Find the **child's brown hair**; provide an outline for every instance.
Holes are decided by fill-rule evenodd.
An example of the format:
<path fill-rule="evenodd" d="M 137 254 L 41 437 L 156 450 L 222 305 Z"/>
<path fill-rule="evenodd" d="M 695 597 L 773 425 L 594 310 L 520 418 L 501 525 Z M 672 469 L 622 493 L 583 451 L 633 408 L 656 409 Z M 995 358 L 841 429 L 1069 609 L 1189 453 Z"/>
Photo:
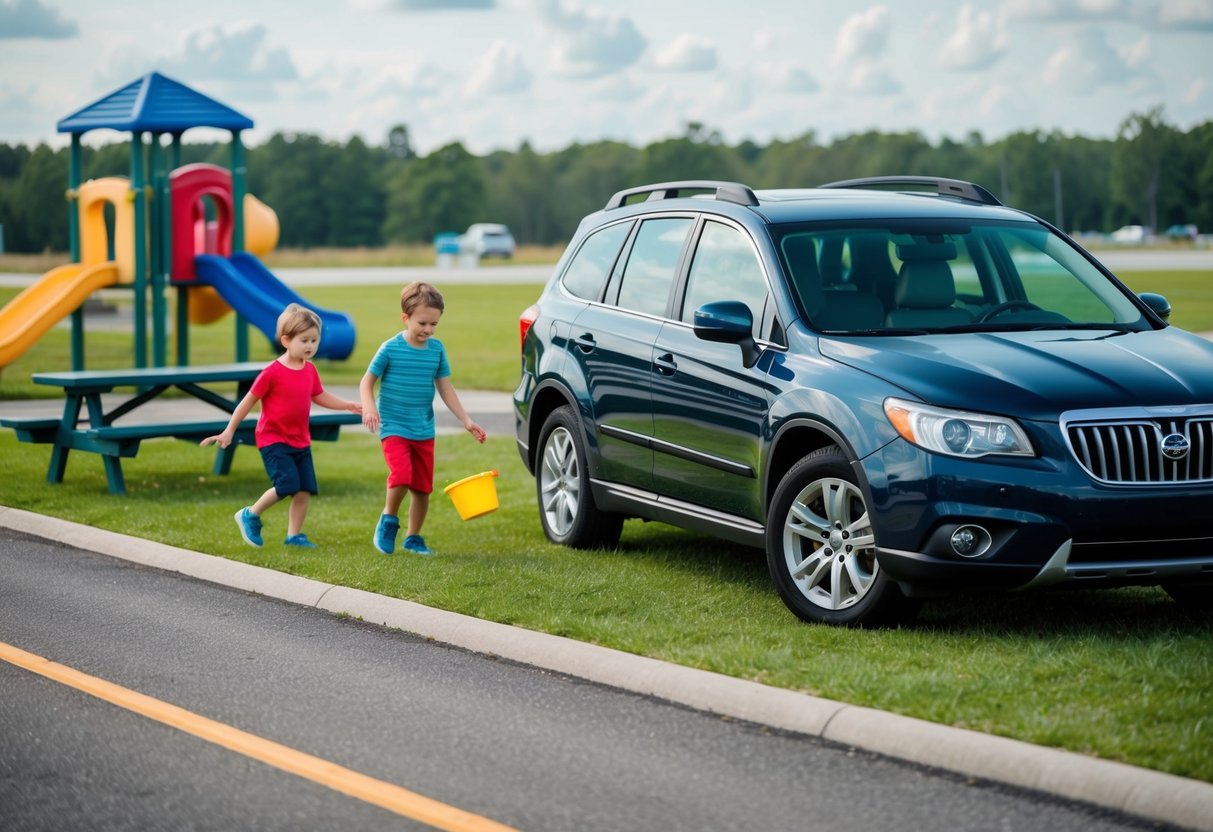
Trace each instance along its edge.
<path fill-rule="evenodd" d="M 404 287 L 401 293 L 401 307 L 403 314 L 411 316 L 416 309 L 422 307 L 430 307 L 444 312 L 444 302 L 442 294 L 431 284 L 421 281 L 414 281 Z"/>
<path fill-rule="evenodd" d="M 277 322 L 277 341 L 280 343 L 284 337 L 292 338 L 309 329 L 316 329 L 319 334 L 321 327 L 321 319 L 315 312 L 296 303 L 291 303 L 280 315 Z"/>

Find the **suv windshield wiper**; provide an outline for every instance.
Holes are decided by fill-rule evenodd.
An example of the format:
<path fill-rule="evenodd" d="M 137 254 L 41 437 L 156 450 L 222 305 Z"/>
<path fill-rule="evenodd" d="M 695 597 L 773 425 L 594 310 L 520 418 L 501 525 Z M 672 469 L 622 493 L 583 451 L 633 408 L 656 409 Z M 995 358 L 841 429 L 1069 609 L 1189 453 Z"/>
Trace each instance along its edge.
<path fill-rule="evenodd" d="M 879 328 L 840 330 L 823 330 L 820 334 L 830 336 L 892 336 L 927 335 L 939 331 L 916 328 L 902 328 L 885 327 Z"/>

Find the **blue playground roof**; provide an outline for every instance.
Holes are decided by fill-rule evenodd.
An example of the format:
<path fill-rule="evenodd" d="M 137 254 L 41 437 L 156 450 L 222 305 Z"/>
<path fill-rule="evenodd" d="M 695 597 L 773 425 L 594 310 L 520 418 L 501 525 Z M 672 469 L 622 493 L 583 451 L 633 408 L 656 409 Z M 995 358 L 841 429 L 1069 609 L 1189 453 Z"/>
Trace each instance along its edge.
<path fill-rule="evenodd" d="M 150 73 L 111 93 L 60 120 L 57 125 L 57 132 L 77 134 L 100 128 L 109 128 L 121 131 L 179 133 L 194 127 L 208 127 L 231 130 L 251 129 L 254 123 L 251 119 L 177 81 L 155 72 Z"/>

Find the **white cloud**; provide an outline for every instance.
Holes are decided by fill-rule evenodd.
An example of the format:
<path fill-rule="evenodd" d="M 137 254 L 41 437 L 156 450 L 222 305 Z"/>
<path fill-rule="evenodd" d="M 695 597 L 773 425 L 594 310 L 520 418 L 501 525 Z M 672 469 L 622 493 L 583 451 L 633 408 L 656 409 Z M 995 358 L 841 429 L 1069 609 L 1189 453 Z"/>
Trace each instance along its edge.
<path fill-rule="evenodd" d="M 263 25 L 247 22 L 188 29 L 181 34 L 177 46 L 164 54 L 148 59 L 139 49 L 129 47 L 114 51 L 107 74 L 123 82 L 146 72 L 148 64 L 153 64 L 162 71 L 189 83 L 200 81 L 217 81 L 253 84 L 296 80 L 298 74 L 288 51 L 282 48 L 270 48 L 265 45 L 267 30 Z"/>
<path fill-rule="evenodd" d="M 631 66 L 639 59 L 647 47 L 647 42 L 629 18 L 597 9 L 583 9 L 560 0 L 537 0 L 535 6 L 542 20 L 556 35 L 549 52 L 549 69 L 556 75 L 578 78 L 598 77 Z"/>
<path fill-rule="evenodd" d="M 992 65 L 1005 55 L 1008 43 L 1008 37 L 1001 17 L 995 11 L 983 10 L 966 4 L 959 10 L 956 27 L 944 45 L 939 58 L 940 65 L 946 69 L 964 71 L 984 69 Z"/>
<path fill-rule="evenodd" d="M 526 65 L 521 52 L 517 47 L 499 39 L 495 41 L 477 63 L 464 87 L 465 94 L 470 97 L 498 94 L 523 92 L 531 87 L 532 75 Z"/>
<path fill-rule="evenodd" d="M 1083 21 L 1129 19 L 1137 15 L 1132 0 L 1005 0 L 1005 10 L 1014 16 L 1047 21 Z"/>
<path fill-rule="evenodd" d="M 1203 77 L 1197 77 L 1186 88 L 1183 94 L 1182 99 L 1183 103 L 1189 105 L 1196 105 L 1204 98 L 1210 89 L 1208 80 Z"/>
<path fill-rule="evenodd" d="M 1213 4 L 1205 0 L 1162 0 L 1158 14 L 1158 22 L 1164 27 L 1180 29 L 1187 31 L 1197 30 L 1206 31 L 1213 30 Z"/>
<path fill-rule="evenodd" d="M 654 64 L 658 69 L 677 71 L 691 71 L 700 72 L 715 69 L 717 65 L 716 47 L 712 41 L 695 35 L 685 33 L 680 35 L 667 45 L 658 51 L 654 59 Z"/>
<path fill-rule="evenodd" d="M 889 20 L 889 12 L 886 6 L 880 5 L 861 13 L 852 15 L 844 22 L 835 45 L 834 63 L 839 66 L 851 60 L 883 58 L 887 48 Z"/>
<path fill-rule="evenodd" d="M 1152 40 L 1147 34 L 1138 41 L 1119 50 L 1121 57 L 1128 68 L 1135 70 L 1140 70 L 1148 67 L 1152 57 Z"/>
<path fill-rule="evenodd" d="M 287 50 L 279 47 L 271 48 L 265 45 L 267 30 L 264 25 L 247 22 L 238 22 L 224 26 L 216 26 L 184 33 L 181 54 L 179 60 L 181 68 L 195 77 L 228 80 L 271 81 L 287 81 L 296 79 L 297 73 Z"/>
<path fill-rule="evenodd" d="M 1092 27 L 1080 31 L 1069 42 L 1054 53 L 1047 62 L 1043 75 L 1046 82 L 1063 87 L 1078 94 L 1087 94 L 1105 86 L 1118 86 L 1130 80 L 1133 76 L 1125 56 L 1111 46 L 1102 30 Z"/>
<path fill-rule="evenodd" d="M 820 90 L 820 85 L 804 67 L 792 62 L 784 62 L 761 65 L 758 69 L 758 74 L 766 86 L 778 91 L 783 92 L 802 94 L 813 93 Z"/>
<path fill-rule="evenodd" d="M 626 73 L 620 73 L 598 80 L 591 88 L 590 97 L 597 100 L 622 102 L 638 100 L 646 94 L 647 87 L 636 84 Z"/>
<path fill-rule="evenodd" d="M 45 5 L 39 0 L 0 0 L 0 39 L 34 38 L 51 40 L 71 38 L 77 35 L 78 27 L 75 21 L 61 19 L 58 10 Z"/>
<path fill-rule="evenodd" d="M 436 11 L 482 9 L 493 9 L 496 5 L 494 0 L 392 0 L 391 7 L 403 11 Z"/>
<path fill-rule="evenodd" d="M 885 67 L 872 64 L 860 64 L 853 69 L 847 80 L 847 86 L 850 92 L 865 96 L 883 96 L 895 94 L 901 91 L 902 87 Z"/>
<path fill-rule="evenodd" d="M 754 52 L 763 53 L 773 50 L 778 47 L 782 40 L 781 32 L 773 27 L 766 27 L 756 32 L 752 40 Z"/>

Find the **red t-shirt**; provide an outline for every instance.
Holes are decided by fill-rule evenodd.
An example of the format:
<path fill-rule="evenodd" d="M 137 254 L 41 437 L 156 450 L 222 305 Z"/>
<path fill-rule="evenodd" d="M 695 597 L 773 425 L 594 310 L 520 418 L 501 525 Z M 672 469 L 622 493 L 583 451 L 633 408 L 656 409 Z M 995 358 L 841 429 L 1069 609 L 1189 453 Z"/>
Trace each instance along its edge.
<path fill-rule="evenodd" d="M 256 445 L 260 448 L 279 442 L 298 448 L 308 447 L 311 443 L 309 423 L 312 398 L 324 391 L 316 367 L 309 361 L 300 370 L 291 369 L 276 359 L 260 373 L 252 385 L 251 392 L 261 400 L 261 413 L 255 432 Z"/>

